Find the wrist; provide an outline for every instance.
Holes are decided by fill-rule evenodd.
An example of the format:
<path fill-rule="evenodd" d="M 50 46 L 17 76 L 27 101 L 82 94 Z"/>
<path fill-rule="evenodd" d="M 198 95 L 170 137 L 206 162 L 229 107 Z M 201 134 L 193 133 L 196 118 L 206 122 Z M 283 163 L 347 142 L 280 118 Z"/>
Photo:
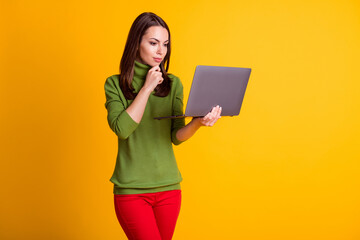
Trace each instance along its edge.
<path fill-rule="evenodd" d="M 148 95 L 150 95 L 152 91 L 151 89 L 144 87 L 143 86 L 140 90 L 140 92 L 142 92 Z"/>
<path fill-rule="evenodd" d="M 196 127 L 200 128 L 202 126 L 201 122 L 201 118 L 197 117 L 196 117 L 192 119 L 193 125 L 194 123 Z"/>

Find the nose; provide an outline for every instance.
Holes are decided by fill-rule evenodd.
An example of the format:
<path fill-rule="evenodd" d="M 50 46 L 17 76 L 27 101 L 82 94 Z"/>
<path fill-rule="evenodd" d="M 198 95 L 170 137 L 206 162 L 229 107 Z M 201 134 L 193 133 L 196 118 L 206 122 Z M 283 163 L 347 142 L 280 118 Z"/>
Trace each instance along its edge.
<path fill-rule="evenodd" d="M 157 50 L 157 54 L 161 56 L 162 55 L 164 51 L 162 47 L 163 46 L 159 46 Z"/>

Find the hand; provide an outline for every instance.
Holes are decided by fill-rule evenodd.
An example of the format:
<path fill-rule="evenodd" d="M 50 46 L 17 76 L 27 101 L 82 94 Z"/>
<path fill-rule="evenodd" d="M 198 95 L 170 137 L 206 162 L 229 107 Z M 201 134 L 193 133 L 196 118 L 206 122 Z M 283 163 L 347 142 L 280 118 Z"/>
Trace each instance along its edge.
<path fill-rule="evenodd" d="M 157 85 L 162 83 L 164 79 L 163 79 L 161 70 L 159 66 L 160 65 L 157 65 L 153 67 L 148 71 L 145 82 L 143 87 L 153 92 Z"/>
<path fill-rule="evenodd" d="M 215 108 L 214 106 L 211 112 L 210 112 L 205 116 L 201 118 L 193 118 L 193 121 L 199 121 L 197 122 L 201 125 L 199 126 L 213 126 L 219 118 L 221 118 L 220 114 L 221 114 L 222 109 L 223 108 L 218 105 Z"/>

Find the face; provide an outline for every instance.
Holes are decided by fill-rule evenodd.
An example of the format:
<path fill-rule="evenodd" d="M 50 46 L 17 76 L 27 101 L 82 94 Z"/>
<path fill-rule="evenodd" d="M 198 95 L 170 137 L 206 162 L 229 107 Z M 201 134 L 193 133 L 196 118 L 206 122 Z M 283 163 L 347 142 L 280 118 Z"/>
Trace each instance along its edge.
<path fill-rule="evenodd" d="M 149 27 L 143 36 L 139 48 L 139 55 L 136 59 L 138 62 L 149 65 L 153 67 L 160 64 L 163 60 L 167 53 L 167 48 L 169 41 L 168 36 L 168 32 L 165 27 L 159 26 L 153 26 Z"/>

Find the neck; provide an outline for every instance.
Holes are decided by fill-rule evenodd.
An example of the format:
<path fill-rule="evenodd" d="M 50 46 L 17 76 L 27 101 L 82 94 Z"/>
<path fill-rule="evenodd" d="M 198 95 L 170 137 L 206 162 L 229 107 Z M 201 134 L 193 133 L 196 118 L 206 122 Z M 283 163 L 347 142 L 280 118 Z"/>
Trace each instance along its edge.
<path fill-rule="evenodd" d="M 148 72 L 151 68 L 152 67 L 148 65 L 140 62 L 136 60 L 134 62 L 134 78 L 135 76 L 141 79 L 145 79 Z"/>

